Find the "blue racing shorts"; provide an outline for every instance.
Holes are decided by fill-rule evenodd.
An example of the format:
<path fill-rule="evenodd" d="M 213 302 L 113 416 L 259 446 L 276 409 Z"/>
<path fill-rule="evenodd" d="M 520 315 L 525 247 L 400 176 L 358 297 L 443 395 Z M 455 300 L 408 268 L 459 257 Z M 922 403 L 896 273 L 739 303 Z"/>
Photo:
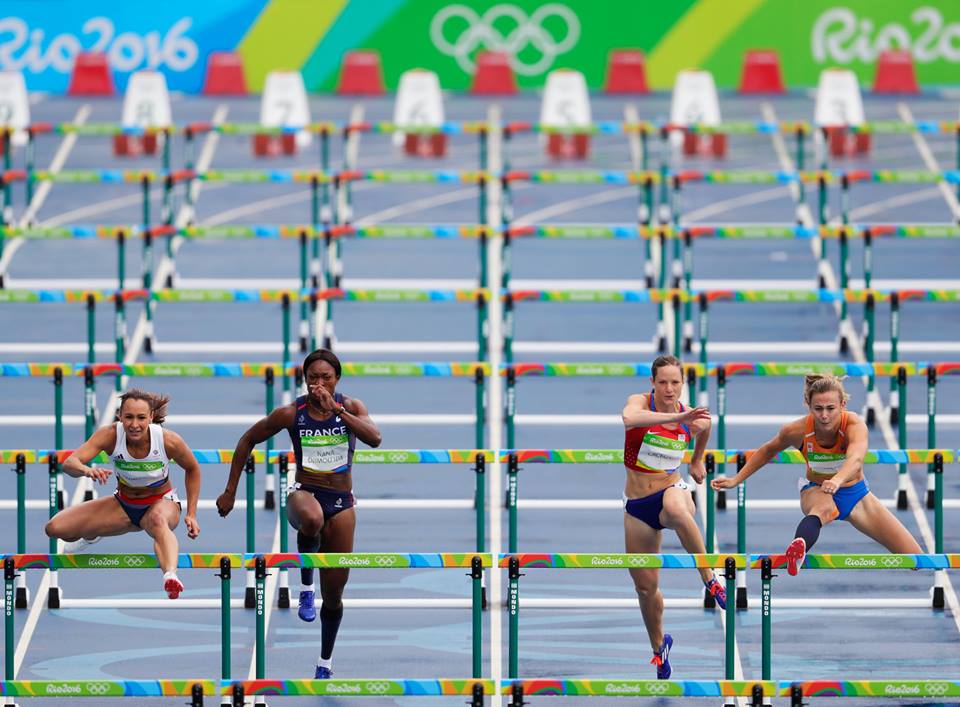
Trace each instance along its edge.
<path fill-rule="evenodd" d="M 626 513 L 642 521 L 655 530 L 661 530 L 665 527 L 659 522 L 659 516 L 663 508 L 663 496 L 666 490 L 664 489 L 647 496 L 635 499 L 628 499 L 623 496 L 624 509 Z M 671 486 L 687 490 L 691 488 L 689 484 L 681 480 Z"/>
<path fill-rule="evenodd" d="M 854 508 L 859 502 L 863 498 L 869 493 L 869 489 L 865 479 L 863 479 L 858 482 L 850 486 L 840 487 L 833 495 L 833 499 L 839 514 L 836 520 L 846 520 Z M 822 485 L 814 482 L 813 482 L 804 477 L 800 477 L 798 483 L 798 487 L 801 493 L 810 488 Z"/>
<path fill-rule="evenodd" d="M 348 491 L 339 491 L 326 488 L 303 484 L 296 482 L 290 487 L 288 491 L 302 490 L 311 493 L 320 505 L 324 516 L 324 520 L 328 520 L 344 510 L 354 507 L 355 499 L 352 493 Z"/>

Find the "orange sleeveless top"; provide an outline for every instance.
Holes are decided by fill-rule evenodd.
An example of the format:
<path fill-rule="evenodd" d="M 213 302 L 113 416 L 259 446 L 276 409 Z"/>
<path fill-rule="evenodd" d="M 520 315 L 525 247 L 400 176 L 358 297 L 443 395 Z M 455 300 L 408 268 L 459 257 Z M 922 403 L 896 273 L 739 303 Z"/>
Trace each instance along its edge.
<path fill-rule="evenodd" d="M 808 473 L 830 476 L 837 473 L 846 459 L 847 443 L 846 430 L 850 414 L 845 410 L 841 415 L 841 419 L 836 441 L 832 447 L 824 447 L 818 443 L 814 429 L 814 419 L 812 414 L 808 414 L 805 422 L 803 443 L 801 451 L 807 463 Z"/>

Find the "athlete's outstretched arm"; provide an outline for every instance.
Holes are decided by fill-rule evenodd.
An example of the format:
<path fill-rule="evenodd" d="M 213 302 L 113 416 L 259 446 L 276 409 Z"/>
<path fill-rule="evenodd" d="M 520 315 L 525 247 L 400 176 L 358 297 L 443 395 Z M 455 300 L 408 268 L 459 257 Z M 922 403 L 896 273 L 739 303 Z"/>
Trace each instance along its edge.
<path fill-rule="evenodd" d="M 116 432 L 113 426 L 107 426 L 99 429 L 64 461 L 62 468 L 64 472 L 75 478 L 88 477 L 102 484 L 106 482 L 112 472 L 108 468 L 97 466 L 88 466 L 87 464 L 100 453 L 111 451 L 116 443 Z"/>
<path fill-rule="evenodd" d="M 247 460 L 256 445 L 267 440 L 282 430 L 291 426 L 295 415 L 293 404 L 274 409 L 268 416 L 261 419 L 246 431 L 239 440 L 235 449 L 227 482 L 224 491 L 218 498 L 216 502 L 219 514 L 224 518 L 233 508 L 240 477 Z"/>
<path fill-rule="evenodd" d="M 791 446 L 795 446 L 797 429 L 797 422 L 791 422 L 781 428 L 777 435 L 762 445 L 751 455 L 742 469 L 732 477 L 720 477 L 713 480 L 712 485 L 714 489 L 719 490 L 734 488 L 772 460 L 776 455 Z"/>
<path fill-rule="evenodd" d="M 822 488 L 829 493 L 835 492 L 838 488 L 854 478 L 861 471 L 868 446 L 868 430 L 863 420 L 849 412 L 851 418 L 846 430 L 847 446 L 845 460 L 835 475 L 823 482 Z"/>
<path fill-rule="evenodd" d="M 640 394 L 629 395 L 626 405 L 622 412 L 622 420 L 626 428 L 641 427 L 647 427 L 658 424 L 681 423 L 691 425 L 695 422 L 710 418 L 709 410 L 701 407 L 690 408 L 681 412 L 672 413 L 658 412 L 650 410 L 647 396 Z"/>

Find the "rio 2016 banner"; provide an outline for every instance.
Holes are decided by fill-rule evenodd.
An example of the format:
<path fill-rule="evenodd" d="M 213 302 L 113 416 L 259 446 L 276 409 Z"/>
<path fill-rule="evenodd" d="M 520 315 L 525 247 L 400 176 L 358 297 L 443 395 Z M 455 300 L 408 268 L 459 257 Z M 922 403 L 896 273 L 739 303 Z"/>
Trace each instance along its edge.
<path fill-rule="evenodd" d="M 542 88 L 547 72 L 562 67 L 582 70 L 591 87 L 602 87 L 608 52 L 617 48 L 639 48 L 646 54 L 648 83 L 655 89 L 671 88 L 676 71 L 696 66 L 713 72 L 719 87 L 736 87 L 745 51 L 758 47 L 778 50 L 786 83 L 791 87 L 815 85 L 821 69 L 836 66 L 853 69 L 864 83 L 871 82 L 879 52 L 890 47 L 910 50 L 920 83 L 926 85 L 956 84 L 960 70 L 960 2 L 952 0 L 684 0 L 656 3 L 628 0 L 224 0 L 117 4 L 108 0 L 7 0 L 0 22 L 0 70 L 23 71 L 31 90 L 64 92 L 76 54 L 82 50 L 106 52 L 121 90 L 132 71 L 147 68 L 163 71 L 172 90 L 200 92 L 208 56 L 212 51 L 235 50 L 242 56 L 250 89 L 261 90 L 266 73 L 275 69 L 300 69 L 310 91 L 333 91 L 344 51 L 357 48 L 376 49 L 381 55 L 387 88 L 395 88 L 400 74 L 413 66 L 435 70 L 444 89 L 468 89 L 475 70 L 477 53 L 485 49 L 507 53 L 521 88 Z"/>

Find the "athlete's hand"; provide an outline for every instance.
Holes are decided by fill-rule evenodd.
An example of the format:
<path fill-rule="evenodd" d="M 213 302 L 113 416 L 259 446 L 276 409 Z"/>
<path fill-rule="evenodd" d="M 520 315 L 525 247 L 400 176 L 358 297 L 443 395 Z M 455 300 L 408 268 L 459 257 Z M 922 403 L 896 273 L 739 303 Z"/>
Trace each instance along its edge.
<path fill-rule="evenodd" d="M 691 477 L 697 484 L 701 484 L 705 480 L 706 474 L 706 470 L 703 461 L 689 463 L 689 473 Z"/>
<path fill-rule="evenodd" d="M 226 490 L 217 497 L 216 504 L 220 517 L 226 517 L 233 509 L 235 502 L 235 493 Z"/>
<path fill-rule="evenodd" d="M 694 407 L 686 410 L 679 414 L 677 421 L 688 425 L 700 421 L 705 421 L 709 422 L 711 420 L 709 409 L 705 407 Z"/>
<path fill-rule="evenodd" d="M 720 476 L 715 478 L 711 483 L 713 489 L 718 491 L 735 488 L 738 484 L 733 477 Z"/>
<path fill-rule="evenodd" d="M 187 529 L 188 537 L 192 539 L 196 539 L 199 536 L 200 528 L 195 516 L 191 515 L 187 515 L 184 519 L 184 523 Z"/>
<path fill-rule="evenodd" d="M 311 389 L 311 393 L 315 396 L 320 407 L 326 410 L 333 410 L 337 405 L 333 397 L 327 389 L 323 385 L 319 383 Z"/>
<path fill-rule="evenodd" d="M 106 484 L 112 472 L 112 470 L 102 467 L 94 466 L 92 467 L 88 467 L 84 472 L 84 476 L 93 480 L 101 484 Z"/>
<path fill-rule="evenodd" d="M 834 479 L 826 479 L 821 485 L 821 489 L 826 493 L 831 495 L 835 494 L 840 487 L 840 484 Z"/>

